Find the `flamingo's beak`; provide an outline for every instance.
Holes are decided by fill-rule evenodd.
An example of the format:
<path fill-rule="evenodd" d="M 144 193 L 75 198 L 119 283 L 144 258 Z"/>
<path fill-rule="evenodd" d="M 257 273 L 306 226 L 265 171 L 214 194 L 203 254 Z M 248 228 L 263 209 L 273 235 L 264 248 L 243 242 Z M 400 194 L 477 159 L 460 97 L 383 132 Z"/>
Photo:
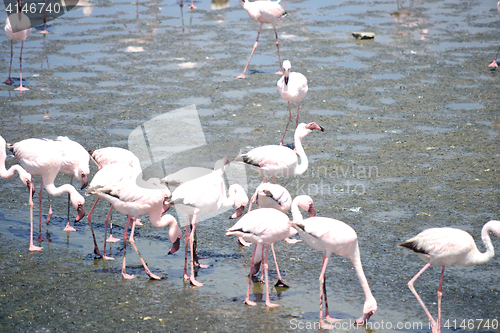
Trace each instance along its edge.
<path fill-rule="evenodd" d="M 179 250 L 180 246 L 180 237 L 178 237 L 176 241 L 173 244 L 173 245 L 169 251 L 168 254 L 172 254 Z"/>
<path fill-rule="evenodd" d="M 236 209 L 235 213 L 233 213 L 230 217 L 230 219 L 234 219 L 239 217 L 243 214 L 245 207 L 246 206 L 242 205 Z"/>
<path fill-rule="evenodd" d="M 311 203 L 308 211 L 309 213 L 309 218 L 317 216 L 316 215 L 316 211 L 312 203 Z"/>
<path fill-rule="evenodd" d="M 81 220 L 85 215 L 85 210 L 83 205 L 82 204 L 78 204 L 77 213 L 78 213 L 76 219 L 75 217 L 75 222 L 77 222 Z"/>
<path fill-rule="evenodd" d="M 313 130 L 319 130 L 323 132 L 324 132 L 324 128 L 316 123 L 314 122 L 312 122 L 306 125 L 307 130 L 308 129 Z"/>
<path fill-rule="evenodd" d="M 357 324 L 360 325 L 367 323 L 370 318 L 374 313 L 374 311 L 370 311 L 369 313 L 364 314 L 359 318 L 356 321 Z"/>
<path fill-rule="evenodd" d="M 163 206 L 162 213 L 163 214 L 169 210 L 170 208 L 170 204 L 168 202 L 164 202 Z"/>
<path fill-rule="evenodd" d="M 87 187 L 88 183 L 88 179 L 87 175 L 86 175 L 82 173 L 82 180 L 81 189 L 83 189 Z"/>
<path fill-rule="evenodd" d="M 35 187 L 31 180 L 27 180 L 27 186 L 29 190 L 30 192 L 31 190 L 31 192 L 32 197 L 35 193 Z"/>
<path fill-rule="evenodd" d="M 284 78 L 285 85 L 288 85 L 289 78 L 290 77 L 286 76 Z"/>

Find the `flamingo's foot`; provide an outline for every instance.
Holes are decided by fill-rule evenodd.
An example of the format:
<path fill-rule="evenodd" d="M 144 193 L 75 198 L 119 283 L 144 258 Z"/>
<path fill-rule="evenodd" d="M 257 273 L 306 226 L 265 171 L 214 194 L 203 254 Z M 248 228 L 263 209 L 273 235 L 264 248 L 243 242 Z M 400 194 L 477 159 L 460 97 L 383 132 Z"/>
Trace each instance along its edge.
<path fill-rule="evenodd" d="M 252 306 L 256 306 L 256 302 L 251 301 L 248 299 L 247 299 L 243 302 L 246 304 Z"/>
<path fill-rule="evenodd" d="M 24 87 L 21 85 L 17 88 L 13 90 L 20 91 L 27 91 L 30 89 L 25 87 Z"/>
<path fill-rule="evenodd" d="M 183 275 L 183 280 L 186 281 L 190 280 L 189 274 L 188 276 L 185 272 Z"/>
<path fill-rule="evenodd" d="M 40 31 L 40 33 L 45 34 L 49 33 L 48 32 L 45 28 L 44 30 Z"/>
<path fill-rule="evenodd" d="M 278 280 L 278 281 L 275 285 L 275 287 L 279 287 L 290 288 L 283 280 Z"/>
<path fill-rule="evenodd" d="M 161 280 L 161 277 L 150 272 L 149 271 L 148 276 L 152 279 L 157 280 Z"/>
<path fill-rule="evenodd" d="M 76 231 L 76 229 L 74 227 L 70 226 L 69 221 L 66 226 L 63 230 L 66 231 L 70 232 L 72 231 Z"/>
<path fill-rule="evenodd" d="M 298 239 L 294 239 L 286 238 L 285 241 L 289 244 L 295 244 L 299 242 L 300 242 L 302 241 Z"/>
<path fill-rule="evenodd" d="M 3 82 L 7 85 L 12 85 L 13 83 L 13 81 L 10 77 Z"/>
<path fill-rule="evenodd" d="M 47 239 L 43 237 L 41 233 L 39 233 L 38 237 L 36 239 L 37 243 L 38 242 L 46 241 Z"/>
<path fill-rule="evenodd" d="M 143 222 L 142 224 L 141 219 L 136 219 L 134 222 L 135 225 L 138 226 L 143 226 Z"/>
<path fill-rule="evenodd" d="M 192 9 L 196 9 L 197 7 L 193 5 L 190 5 L 189 8 Z"/>
<path fill-rule="evenodd" d="M 247 247 L 248 247 L 253 243 L 247 242 L 242 238 L 242 237 L 238 237 L 238 241 L 240 245 Z"/>
<path fill-rule="evenodd" d="M 269 307 L 274 308 L 272 307 L 277 307 L 280 305 L 278 304 L 273 303 L 269 302 L 266 302 L 266 306 Z"/>
<path fill-rule="evenodd" d="M 119 242 L 120 240 L 120 239 L 113 237 L 115 236 L 110 235 L 108 239 L 105 241 L 108 242 L 112 243 Z"/>
<path fill-rule="evenodd" d="M 131 275 L 124 272 L 122 272 L 122 277 L 125 279 L 133 279 L 137 276 L 134 275 Z"/>
<path fill-rule="evenodd" d="M 320 325 L 322 329 L 329 330 L 333 330 L 335 327 L 335 325 L 329 324 L 322 322 L 320 322 Z"/>
<path fill-rule="evenodd" d="M 488 67 L 495 69 L 499 66 L 498 65 L 496 58 L 493 62 L 488 65 Z"/>
<path fill-rule="evenodd" d="M 201 264 L 198 262 L 193 263 L 196 264 L 194 265 L 200 268 L 205 268 L 203 269 L 208 268 L 211 266 L 209 265 Z"/>
<path fill-rule="evenodd" d="M 283 75 L 283 72 L 280 70 L 276 72 L 273 74 L 282 75 Z"/>
<path fill-rule="evenodd" d="M 243 73 L 239 75 L 235 78 L 238 79 L 245 79 L 246 78 L 245 73 Z"/>
<path fill-rule="evenodd" d="M 190 281 L 191 285 L 196 286 L 194 287 L 199 287 L 203 286 L 203 283 L 197 281 L 194 277 L 193 275 L 191 278 L 190 276 Z"/>
<path fill-rule="evenodd" d="M 32 244 L 30 244 L 29 251 L 40 251 L 44 248 L 37 246 L 36 246 Z"/>
<path fill-rule="evenodd" d="M 108 260 L 115 260 L 115 258 L 114 257 L 110 257 L 105 255 L 101 257 L 103 258 L 101 259 Z"/>
<path fill-rule="evenodd" d="M 325 318 L 325 320 L 329 322 L 330 323 L 341 321 L 343 320 L 341 319 L 333 318 L 327 315 Z"/>

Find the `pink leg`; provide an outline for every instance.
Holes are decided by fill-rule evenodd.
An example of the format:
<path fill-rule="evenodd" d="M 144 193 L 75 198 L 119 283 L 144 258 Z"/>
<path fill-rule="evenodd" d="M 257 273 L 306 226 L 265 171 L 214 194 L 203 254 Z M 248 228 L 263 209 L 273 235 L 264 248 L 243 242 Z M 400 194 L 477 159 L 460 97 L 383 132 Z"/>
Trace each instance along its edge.
<path fill-rule="evenodd" d="M 289 288 L 289 286 L 284 282 L 283 282 L 278 265 L 275 253 L 273 244 L 271 244 L 271 248 L 275 264 L 278 276 L 278 281 L 275 285 L 275 287 L 279 286 L 287 288 Z"/>
<path fill-rule="evenodd" d="M 122 273 L 122 277 L 126 279 L 131 279 L 135 278 L 135 275 L 130 275 L 126 273 L 126 253 L 127 235 L 128 229 L 130 225 L 132 220 L 130 216 L 127 216 L 127 221 L 123 235 L 123 256 Z"/>
<path fill-rule="evenodd" d="M 87 219 L 92 233 L 94 244 L 94 253 L 99 256 L 101 257 L 101 254 L 98 248 L 98 247 L 95 236 L 91 220 L 91 217 L 92 213 L 96 206 L 99 200 L 99 198 L 97 198 L 89 213 L 88 214 Z"/>
<path fill-rule="evenodd" d="M 130 243 L 133 247 L 139 257 L 140 260 L 148 276 L 152 279 L 161 280 L 161 277 L 158 276 L 152 273 L 149 269 L 146 263 L 140 254 L 135 244 L 135 239 L 134 241 L 133 235 L 134 231 L 135 223 L 134 223 L 129 241 Z"/>
<path fill-rule="evenodd" d="M 23 39 L 21 46 L 20 58 L 20 86 L 14 90 L 22 91 L 20 92 L 30 90 L 27 88 L 22 86 L 22 53 L 24 41 Z"/>
<path fill-rule="evenodd" d="M 299 100 L 298 105 L 297 111 L 296 124 L 296 129 L 298 126 L 299 116 L 300 102 Z"/>
<path fill-rule="evenodd" d="M 269 291 L 269 287 L 268 268 L 268 261 L 269 245 L 267 245 L 266 248 L 265 260 L 264 264 L 265 276 L 266 296 L 266 306 L 271 307 L 276 307 L 280 305 L 276 304 L 270 302 Z"/>
<path fill-rule="evenodd" d="M 47 217 L 46 224 L 48 225 L 50 221 L 52 214 L 53 216 L 53 211 L 51 206 L 50 197 L 48 193 L 47 192 L 47 196 L 49 207 L 49 211 Z"/>
<path fill-rule="evenodd" d="M 191 264 L 191 268 L 190 281 L 193 286 L 199 287 L 203 286 L 203 283 L 196 281 L 194 274 L 194 235 L 196 228 L 198 218 L 196 214 L 194 214 L 193 217 L 192 228 L 190 236 L 190 240 Z"/>
<path fill-rule="evenodd" d="M 106 238 L 106 234 L 108 222 L 112 212 L 113 207 L 114 206 L 110 205 L 110 208 L 106 217 L 105 222 L 104 241 L 104 248 L 102 258 L 106 260 L 113 260 L 116 258 L 106 256 L 106 242 L 108 241 Z"/>
<path fill-rule="evenodd" d="M 263 245 L 261 244 L 255 244 L 255 253 L 253 257 L 252 256 L 253 262 L 253 267 L 251 271 L 250 272 L 251 275 L 254 275 L 258 273 L 260 269 L 261 264 L 263 255 Z M 263 283 L 263 279 L 261 275 L 261 280 Z"/>
<path fill-rule="evenodd" d="M 323 302 L 322 298 L 324 298 L 325 310 L 325 319 L 330 323 L 340 321 L 340 319 L 336 319 L 329 316 L 329 311 L 327 298 L 326 285 L 326 280 L 325 273 L 329 258 L 324 252 L 323 254 L 323 259 L 322 268 L 319 279 L 320 289 L 320 324 L 322 328 L 327 329 L 333 329 L 335 326 L 328 324 L 324 323 L 322 318 L 323 312 L 322 310 Z"/>
<path fill-rule="evenodd" d="M 33 188 L 30 188 L 29 191 L 29 195 L 30 215 L 30 242 L 29 251 L 38 251 L 42 250 L 42 247 L 36 246 L 34 246 L 33 241 L 33 202 L 32 198 L 33 194 Z M 31 183 L 32 185 L 32 180 Z"/>
<path fill-rule="evenodd" d="M 281 58 L 280 56 L 279 45 L 279 41 L 277 32 L 275 26 L 273 26 L 275 34 L 276 39 L 276 43 L 278 55 L 279 61 L 279 66 L 280 70 L 276 72 L 274 74 L 283 75 L 282 66 Z"/>
<path fill-rule="evenodd" d="M 432 332 L 434 333 L 438 333 L 438 331 L 436 327 L 437 325 L 436 321 L 433 318 L 423 302 L 416 291 L 413 285 L 416 280 L 416 279 L 432 264 L 428 263 L 407 283 L 409 288 L 415 296 L 427 315 L 432 325 Z"/>
<path fill-rule="evenodd" d="M 246 77 L 245 75 L 249 64 L 255 50 L 257 48 L 258 42 L 259 37 L 262 25 L 262 22 L 259 27 L 257 37 L 255 42 L 251 53 L 247 63 L 244 69 L 243 73 L 236 77 L 238 79 L 243 79 Z"/>
<path fill-rule="evenodd" d="M 105 241 L 112 243 L 118 242 L 119 240 L 119 239 L 113 236 L 112 233 L 113 224 L 112 219 L 112 207 L 111 205 L 110 210 L 109 220 L 110 230 L 110 235 L 108 239 Z"/>
<path fill-rule="evenodd" d="M 185 234 L 185 264 L 184 268 L 183 277 L 184 281 L 185 281 L 189 280 L 189 276 L 187 274 L 187 263 L 188 249 L 188 245 L 190 241 L 189 233 L 190 225 L 190 217 L 191 216 L 187 215 L 187 220 Z"/>
<path fill-rule="evenodd" d="M 46 34 L 49 32 L 46 29 L 46 19 L 47 13 L 45 9 L 44 12 L 44 17 L 43 15 L 44 23 L 44 29 L 39 33 Z M 47 0 L 45 1 L 45 5 L 44 9 L 46 8 L 47 4 Z"/>
<path fill-rule="evenodd" d="M 257 248 L 257 243 L 254 248 L 254 249 L 250 263 L 250 271 L 248 285 L 246 298 L 244 302 L 246 304 L 253 306 L 257 305 L 256 304 L 255 302 L 249 300 L 249 297 L 252 280 L 252 272 L 254 269 L 254 260 Z"/>
<path fill-rule="evenodd" d="M 438 293 L 438 333 L 440 333 L 441 323 L 441 305 L 442 291 L 441 293 L 442 288 L 442 284 L 444 275 L 445 265 L 443 265 L 442 268 L 438 290 L 437 295 Z"/>
<path fill-rule="evenodd" d="M 46 241 L 46 237 L 45 239 L 42 235 L 41 221 L 42 219 L 42 186 L 40 186 L 39 197 L 39 234 L 36 240 L 38 242 Z M 43 181 L 42 179 L 42 183 L 43 185 Z"/>
<path fill-rule="evenodd" d="M 283 136 L 281 140 L 280 145 L 281 147 L 283 144 L 284 138 L 286 134 L 287 130 L 288 127 L 292 119 L 291 109 L 290 102 L 291 101 L 288 101 L 289 117 L 289 119 L 286 126 L 285 130 L 283 134 Z"/>
<path fill-rule="evenodd" d="M 11 78 L 12 59 L 13 57 L 13 40 L 11 40 L 11 54 L 10 61 L 9 74 L 8 79 L 3 82 L 8 85 L 12 85 L 13 81 Z"/>
<path fill-rule="evenodd" d="M 273 184 L 276 184 L 276 178 L 277 177 L 273 176 Z"/>

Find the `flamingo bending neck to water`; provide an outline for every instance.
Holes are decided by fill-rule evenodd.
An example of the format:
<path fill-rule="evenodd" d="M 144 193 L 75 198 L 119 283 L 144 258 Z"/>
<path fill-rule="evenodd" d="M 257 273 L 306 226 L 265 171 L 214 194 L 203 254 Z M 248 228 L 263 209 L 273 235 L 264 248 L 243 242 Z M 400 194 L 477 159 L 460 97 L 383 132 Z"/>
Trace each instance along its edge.
<path fill-rule="evenodd" d="M 432 324 L 432 333 L 439 333 L 441 326 L 441 311 L 442 285 L 445 267 L 447 265 L 456 265 L 464 267 L 468 267 L 485 263 L 492 259 L 494 255 L 494 249 L 489 234 L 490 231 L 500 237 L 500 221 L 493 220 L 486 223 L 483 227 L 481 233 L 482 240 L 487 251 L 482 253 L 478 250 L 473 238 L 466 232 L 459 229 L 446 227 L 444 228 L 431 228 L 423 231 L 414 237 L 398 244 L 398 247 L 408 248 L 416 253 L 426 264 L 408 283 L 409 288 L 415 296 L 427 315 Z M 440 265 L 442 267 L 438 289 L 438 321 L 436 322 L 417 293 L 413 285 L 417 278 L 431 265 Z"/>

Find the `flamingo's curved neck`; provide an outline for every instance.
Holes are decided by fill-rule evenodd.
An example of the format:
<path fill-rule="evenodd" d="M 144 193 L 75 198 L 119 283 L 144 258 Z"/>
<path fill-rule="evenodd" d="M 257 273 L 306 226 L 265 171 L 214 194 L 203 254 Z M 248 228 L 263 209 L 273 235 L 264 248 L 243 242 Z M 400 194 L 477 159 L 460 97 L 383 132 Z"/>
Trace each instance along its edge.
<path fill-rule="evenodd" d="M 482 253 L 478 250 L 476 254 L 473 259 L 473 265 L 483 264 L 487 262 L 493 258 L 494 254 L 494 248 L 491 241 L 489 234 L 490 231 L 494 231 L 492 225 L 500 223 L 497 221 L 490 221 L 484 225 L 482 229 L 481 236 L 483 242 L 487 252 Z"/>
<path fill-rule="evenodd" d="M 69 184 L 65 184 L 58 187 L 57 188 L 54 184 L 52 179 L 52 181 L 46 181 L 46 179 L 42 179 L 44 180 L 44 186 L 48 194 L 54 196 L 59 196 L 65 193 L 68 193 L 72 198 L 74 194 L 79 194 L 73 186 Z"/>
<path fill-rule="evenodd" d="M 19 165 L 15 165 L 11 167 L 7 170 L 5 166 L 6 156 L 5 147 L 5 143 L 2 148 L 2 146 L 0 146 L 0 177 L 6 179 L 8 179 L 12 178 L 16 171 L 18 172 L 20 177 L 22 177 L 22 174 L 29 174 Z"/>
<path fill-rule="evenodd" d="M 303 217 L 298 206 L 297 202 L 295 200 L 293 201 L 292 202 L 291 209 L 293 221 L 295 223 L 303 221 Z"/>
<path fill-rule="evenodd" d="M 308 160 L 304 150 L 301 143 L 302 138 L 296 133 L 295 134 L 295 147 L 296 151 L 300 158 L 300 163 L 298 163 L 294 171 L 294 175 L 300 175 L 304 173 L 307 170 L 308 166 Z"/>

